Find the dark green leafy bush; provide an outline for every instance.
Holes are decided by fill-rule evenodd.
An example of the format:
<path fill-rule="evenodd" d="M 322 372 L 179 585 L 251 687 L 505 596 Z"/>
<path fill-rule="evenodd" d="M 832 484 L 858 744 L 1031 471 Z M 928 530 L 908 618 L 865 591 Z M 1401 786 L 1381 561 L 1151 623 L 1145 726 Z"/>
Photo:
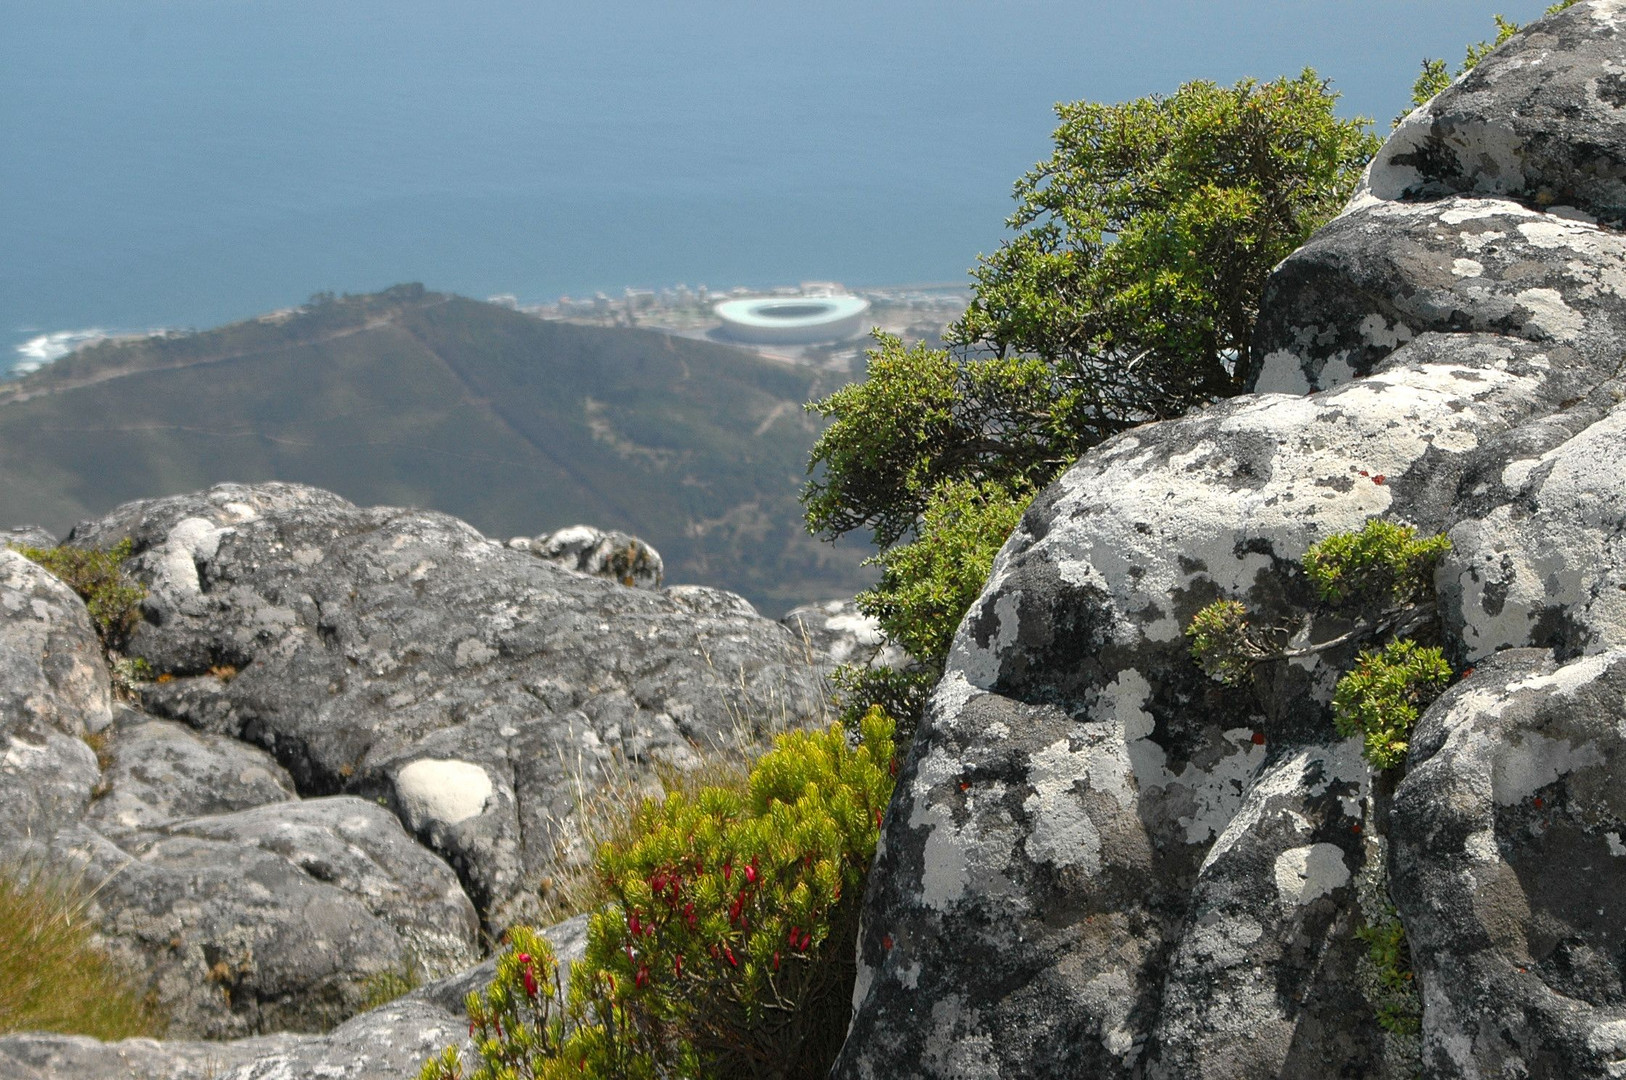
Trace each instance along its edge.
<path fill-rule="evenodd" d="M 482 1062 L 469 1080 L 571 1077 L 823 1077 L 839 1048 L 849 1017 L 859 902 L 894 779 L 893 722 L 877 707 L 865 715 L 856 745 L 840 723 L 826 731 L 787 733 L 754 767 L 746 793 L 713 786 L 642 805 L 628 839 L 601 848 L 596 865 L 612 901 L 591 917 L 586 958 L 571 967 L 568 999 L 560 1001 L 556 966 L 544 940 L 524 930 L 512 933 L 491 988 L 468 1001 Z M 425 1064 L 422 1080 L 450 1080 L 463 1075 L 454 1051 Z"/>

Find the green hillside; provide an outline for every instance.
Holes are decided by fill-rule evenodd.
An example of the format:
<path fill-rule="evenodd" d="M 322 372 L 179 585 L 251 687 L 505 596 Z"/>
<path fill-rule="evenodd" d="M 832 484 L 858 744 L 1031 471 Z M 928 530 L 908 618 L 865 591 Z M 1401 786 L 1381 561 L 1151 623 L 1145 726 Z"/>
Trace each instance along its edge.
<path fill-rule="evenodd" d="M 197 334 L 107 343 L 78 352 L 27 378 L 0 384 L 0 527 L 34 522 L 58 532 L 129 499 L 195 490 L 222 481 L 292 480 L 328 488 L 359 504 L 417 505 L 453 513 L 495 538 L 536 534 L 579 522 L 624 529 L 653 543 L 667 560 L 667 581 L 719 585 L 742 593 L 770 615 L 804 600 L 849 595 L 868 582 L 863 546 L 821 544 L 803 533 L 797 495 L 816 428 L 800 403 L 829 390 L 818 373 L 711 343 L 634 330 L 593 328 L 540 320 L 492 305 L 402 285 L 380 294 L 338 299 Z"/>

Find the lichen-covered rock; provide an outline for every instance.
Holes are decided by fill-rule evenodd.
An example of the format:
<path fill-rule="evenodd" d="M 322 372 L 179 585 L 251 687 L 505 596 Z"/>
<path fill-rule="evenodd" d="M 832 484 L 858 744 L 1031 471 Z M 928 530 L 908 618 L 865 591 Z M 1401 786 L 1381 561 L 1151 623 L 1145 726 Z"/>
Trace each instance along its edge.
<path fill-rule="evenodd" d="M 1549 650 L 1515 649 L 1484 663 L 1429 711 L 1415 732 L 1410 771 L 1394 795 L 1394 897 L 1407 929 L 1424 999 L 1423 1030 L 1425 1075 L 1443 1078 L 1522 1076 L 1596 1080 L 1626 1076 L 1626 785 L 1626 651 L 1593 653 L 1560 666 Z"/>
<path fill-rule="evenodd" d="M 492 930 L 535 914 L 535 883 L 579 838 L 573 823 L 578 781 L 591 788 L 626 765 L 646 770 L 663 760 L 682 767 L 696 762 L 695 749 L 730 742 L 739 730 L 815 719 L 823 709 L 823 675 L 784 629 L 744 608 L 702 610 L 681 598 L 577 573 L 492 541 L 445 514 L 383 508 L 361 509 L 316 488 L 223 485 L 205 493 L 133 503 L 74 530 L 69 543 L 105 547 L 129 536 L 137 551 L 129 566 L 151 591 L 128 649 L 171 678 L 142 684 L 140 701 L 147 712 L 264 747 L 288 770 L 302 795 L 349 793 L 386 801 L 418 836 L 452 861 Z"/>
<path fill-rule="evenodd" d="M 478 957 L 476 913 L 450 868 L 406 834 L 390 811 L 366 800 L 342 796 L 265 805 L 176 823 L 152 831 L 121 833 L 117 845 L 86 828 L 57 837 L 61 854 L 85 864 L 87 879 L 100 884 L 89 907 L 110 950 L 151 982 L 176 1034 L 217 1038 L 281 1031 L 319 1031 L 357 1012 L 380 979 L 415 972 L 434 978 L 468 965 Z"/>
<path fill-rule="evenodd" d="M 1356 656 L 1354 641 L 1262 667 L 1251 688 L 1231 691 L 1206 680 L 1190 658 L 1183 630 L 1195 612 L 1219 596 L 1244 601 L 1257 624 L 1287 627 L 1294 650 L 1333 641 L 1352 627 L 1317 605 L 1298 563 L 1311 543 L 1379 516 L 1450 534 L 1456 546 L 1439 571 L 1441 643 L 1461 668 L 1504 648 L 1542 644 L 1565 658 L 1620 646 L 1626 568 L 1621 356 L 1626 353 L 1626 243 L 1617 231 L 1541 198 L 1543 168 L 1564 173 L 1549 186 L 1601 208 L 1610 186 L 1581 183 L 1546 150 L 1521 156 L 1522 182 L 1391 190 L 1377 182 L 1272 275 L 1251 360 L 1258 393 L 1126 433 L 1095 448 L 1039 497 L 996 560 L 988 585 L 958 630 L 947 668 L 901 771 L 865 903 L 855 1015 L 836 1078 L 1411 1076 L 1404 1046 L 1381 1031 L 1354 931 L 1374 915 L 1362 889 L 1383 889 L 1390 780 L 1375 784 L 1330 723 L 1331 689 Z M 1541 91 L 1556 109 L 1568 83 L 1626 72 L 1622 0 L 1591 0 L 1518 36 L 1459 87 L 1490 115 L 1516 117 L 1545 68 L 1562 73 Z M 1432 1063 L 1487 1036 L 1466 1011 L 1437 1004 L 1495 994 L 1494 985 L 1462 966 L 1420 970 Z M 1601 996 L 1552 1049 L 1524 1052 L 1530 1075 L 1604 1075 L 1624 1067 Z M 1626 915 L 1626 889 L 1587 894 L 1599 938 Z M 1618 129 L 1612 114 L 1587 138 L 1612 147 Z M 1521 1020 L 1535 1045 L 1559 1029 Z M 1400 914 L 1435 900 L 1415 886 Z M 1579 1072 L 1547 1063 L 1590 1053 Z"/>
<path fill-rule="evenodd" d="M 111 689 L 101 647 L 83 603 L 65 584 L 15 551 L 0 548 L 0 861 L 39 853 L 57 830 L 82 815 L 100 775 L 96 756 L 83 737 L 102 732 L 112 721 Z"/>
<path fill-rule="evenodd" d="M 804 605 L 792 609 L 779 620 L 802 642 L 811 656 L 822 657 L 827 663 L 879 667 L 903 668 L 912 661 L 909 655 L 886 639 L 877 620 L 860 612 L 852 599 L 844 599 Z"/>
<path fill-rule="evenodd" d="M 57 538 L 42 527 L 34 526 L 16 526 L 0 531 L 0 548 L 22 548 L 27 547 L 48 549 L 58 546 Z"/>
<path fill-rule="evenodd" d="M 605 530 L 586 525 L 575 525 L 530 539 L 518 538 L 510 542 L 510 546 L 530 551 L 537 556 L 571 570 L 612 580 L 629 587 L 660 589 L 664 573 L 664 564 L 659 552 L 645 541 L 618 530 Z"/>
<path fill-rule="evenodd" d="M 1583 3 L 1526 29 L 1514 44 L 1492 53 L 1462 78 L 1405 118 L 1371 165 L 1363 187 L 1384 201 L 1426 199 L 1452 194 L 1481 194 L 1512 198 L 1538 209 L 1573 209 L 1616 224 L 1626 217 L 1626 69 L 1621 62 L 1626 20 L 1614 5 Z"/>
<path fill-rule="evenodd" d="M 297 798 L 291 776 L 264 751 L 231 738 L 195 731 L 177 722 L 151 719 L 134 710 L 122 708 L 103 745 L 107 764 L 84 820 L 103 834 L 116 838 L 124 832 L 152 829 L 178 821 L 234 811 Z"/>

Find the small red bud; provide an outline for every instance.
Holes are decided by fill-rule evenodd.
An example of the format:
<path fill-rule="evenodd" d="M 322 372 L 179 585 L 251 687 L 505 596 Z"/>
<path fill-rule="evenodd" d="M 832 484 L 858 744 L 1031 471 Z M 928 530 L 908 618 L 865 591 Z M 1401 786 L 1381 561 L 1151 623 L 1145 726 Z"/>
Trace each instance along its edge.
<path fill-rule="evenodd" d="M 731 879 L 732 868 L 731 861 L 725 861 L 723 868 L 723 874 L 725 882 L 729 882 Z"/>
<path fill-rule="evenodd" d="M 1370 477 L 1375 485 L 1383 485 L 1387 479 L 1384 474 L 1377 474 Z"/>
<path fill-rule="evenodd" d="M 1260 746 L 1265 745 L 1266 741 L 1266 735 L 1261 731 L 1255 731 L 1252 736 L 1252 741 L 1253 745 Z"/>
<path fill-rule="evenodd" d="M 744 875 L 748 884 L 756 884 L 759 874 L 755 858 L 752 862 L 744 868 Z"/>
<path fill-rule="evenodd" d="M 772 959 L 773 970 L 778 971 L 780 967 L 780 952 L 775 949 Z"/>
<path fill-rule="evenodd" d="M 520 964 L 525 965 L 532 963 L 532 957 L 527 953 L 521 952 L 516 959 Z"/>
<path fill-rule="evenodd" d="M 894 943 L 892 935 L 888 934 L 883 936 L 881 944 L 884 950 L 890 951 L 892 948 Z"/>

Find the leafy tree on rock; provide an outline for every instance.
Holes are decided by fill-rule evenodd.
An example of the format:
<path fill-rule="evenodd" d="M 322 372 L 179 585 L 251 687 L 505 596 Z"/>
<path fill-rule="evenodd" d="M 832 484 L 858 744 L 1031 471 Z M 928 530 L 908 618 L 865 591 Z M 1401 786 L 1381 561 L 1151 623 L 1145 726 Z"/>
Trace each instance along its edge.
<path fill-rule="evenodd" d="M 1340 120 L 1333 111 L 1337 97 L 1312 70 L 1295 77 L 1227 86 L 1190 82 L 1174 93 L 1112 105 L 1084 102 L 1059 105 L 1054 153 L 1016 182 L 1012 237 L 973 270 L 973 301 L 937 351 L 879 334 L 866 378 L 808 406 L 834 421 L 815 446 L 803 498 L 809 529 L 827 539 L 866 526 L 881 549 L 884 579 L 858 601 L 895 641 L 909 643 L 929 668 L 940 669 L 952 632 L 1029 497 L 1090 447 L 1139 423 L 1180 415 L 1194 406 L 1236 394 L 1265 280 L 1271 269 L 1341 207 L 1378 144 L 1365 119 Z"/>

